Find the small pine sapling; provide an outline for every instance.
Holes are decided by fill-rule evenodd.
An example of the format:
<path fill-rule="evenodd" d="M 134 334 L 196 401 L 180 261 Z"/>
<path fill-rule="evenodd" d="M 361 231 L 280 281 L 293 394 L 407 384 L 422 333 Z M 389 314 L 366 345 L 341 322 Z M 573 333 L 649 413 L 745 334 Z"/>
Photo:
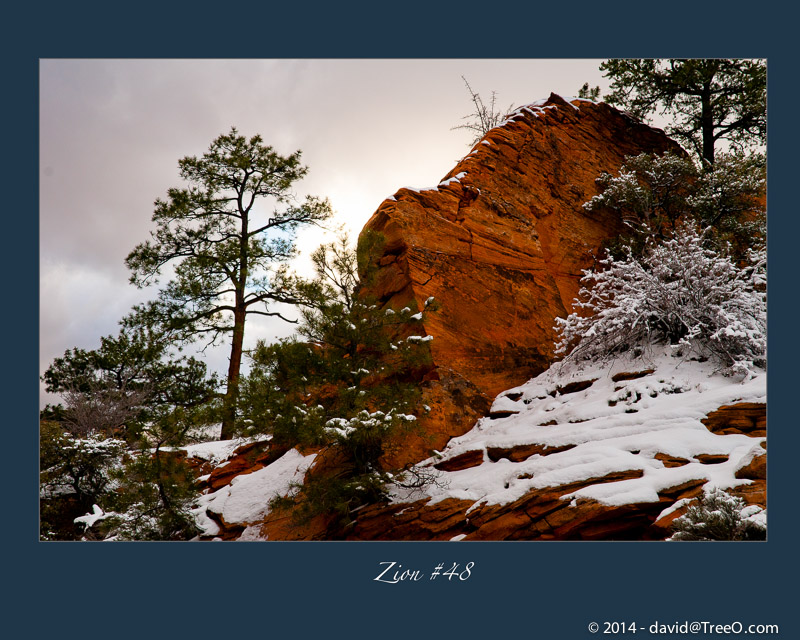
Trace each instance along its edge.
<path fill-rule="evenodd" d="M 676 541 L 727 541 L 766 540 L 766 532 L 765 511 L 756 505 L 747 506 L 742 499 L 731 495 L 724 491 L 717 489 L 702 496 L 697 504 L 690 505 L 686 513 L 673 521 L 673 535 L 668 539 Z"/>
<path fill-rule="evenodd" d="M 297 491 L 298 513 L 305 519 L 324 514 L 336 514 L 339 525 L 344 525 L 355 508 L 386 498 L 386 485 L 395 479 L 398 470 L 385 468 L 385 460 L 402 433 L 415 429 L 415 411 L 422 393 L 417 382 L 430 363 L 428 346 L 431 336 L 418 335 L 423 315 L 433 309 L 434 301 L 429 299 L 421 310 L 410 304 L 398 309 L 384 306 L 366 296 L 363 284 L 370 280 L 371 253 L 380 248 L 380 238 L 363 236 L 358 253 L 349 248 L 346 239 L 320 248 L 313 256 L 318 277 L 309 285 L 311 303 L 304 309 L 297 337 L 269 345 L 262 343 L 251 353 L 251 373 L 242 388 L 243 430 L 250 433 L 265 431 L 272 435 L 273 446 L 285 449 L 296 446 L 319 448 L 330 463 L 326 469 L 313 468 Z M 278 500 L 274 506 L 286 505 L 287 500 Z M 358 263 L 363 269 L 359 278 Z"/>

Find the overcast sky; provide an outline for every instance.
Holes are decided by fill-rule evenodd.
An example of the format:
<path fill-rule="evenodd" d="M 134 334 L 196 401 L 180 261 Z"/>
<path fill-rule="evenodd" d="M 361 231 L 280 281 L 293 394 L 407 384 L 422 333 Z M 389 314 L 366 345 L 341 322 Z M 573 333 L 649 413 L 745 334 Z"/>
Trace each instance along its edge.
<path fill-rule="evenodd" d="M 598 71 L 600 60 L 41 60 L 40 75 L 40 374 L 69 347 L 97 348 L 101 336 L 117 334 L 119 321 L 135 303 L 154 297 L 156 289 L 139 290 L 129 283 L 124 259 L 135 246 L 149 238 L 154 199 L 165 196 L 167 188 L 183 186 L 178 175 L 178 158 L 205 153 L 211 140 L 235 126 L 247 137 L 257 134 L 284 156 L 300 148 L 309 171 L 295 192 L 329 197 L 338 218 L 355 237 L 381 202 L 402 186 L 425 187 L 435 185 L 469 149 L 470 132 L 451 130 L 472 107 L 462 76 L 486 99 L 496 90 L 499 107 L 527 104 L 553 93 L 574 97 L 585 81 L 606 91 L 608 84 Z M 274 338 L 290 334 L 292 327 L 279 321 L 251 322 L 245 348 L 259 338 Z M 306 257 L 324 238 L 319 231 L 301 233 L 297 243 Z M 225 348 L 206 354 L 210 368 L 223 372 L 228 364 Z M 41 390 L 40 405 L 56 400 Z"/>

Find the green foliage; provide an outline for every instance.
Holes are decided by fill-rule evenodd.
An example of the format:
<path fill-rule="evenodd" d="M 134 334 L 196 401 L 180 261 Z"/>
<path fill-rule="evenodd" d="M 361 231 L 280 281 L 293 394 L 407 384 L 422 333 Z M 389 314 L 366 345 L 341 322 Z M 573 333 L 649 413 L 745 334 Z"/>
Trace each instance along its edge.
<path fill-rule="evenodd" d="M 48 539 L 77 539 L 157 540 L 186 539 L 195 535 L 196 529 L 190 509 L 197 492 L 195 474 L 182 457 L 173 452 L 150 447 L 146 440 L 133 447 L 120 439 L 91 435 L 79 437 L 63 432 L 57 423 L 41 423 L 41 532 Z M 104 512 L 104 516 L 81 528 L 73 525 L 71 520 L 97 509 Z"/>
<path fill-rule="evenodd" d="M 102 436 L 77 437 L 63 430 L 62 426 L 57 423 L 43 422 L 40 427 L 40 487 L 44 497 L 72 493 L 83 506 L 90 506 L 109 490 L 112 485 L 111 469 L 118 464 L 126 448 L 126 443 L 118 439 Z"/>
<path fill-rule="evenodd" d="M 715 144 L 724 139 L 741 148 L 766 144 L 766 62 L 762 60 L 718 59 L 611 59 L 602 63 L 600 68 L 611 81 L 611 93 L 605 97 L 605 101 L 626 109 L 642 119 L 657 111 L 675 118 L 665 132 L 698 153 L 698 157 L 711 164 L 715 161 Z"/>
<path fill-rule="evenodd" d="M 40 452 L 42 472 L 42 529 L 50 538 L 67 539 L 79 534 L 86 538 L 145 539 L 183 539 L 193 534 L 188 505 L 197 492 L 192 471 L 165 448 L 179 447 L 203 436 L 201 431 L 218 420 L 219 409 L 216 377 L 207 377 L 205 365 L 194 358 L 178 357 L 169 353 L 167 337 L 152 328 L 123 329 L 118 336 L 103 338 L 99 350 L 72 349 L 54 361 L 43 377 L 49 392 L 60 393 L 66 405 L 48 409 L 47 415 L 58 422 L 43 421 L 40 428 Z M 107 514 L 81 532 L 63 524 L 65 508 L 91 511 L 96 505 Z"/>
<path fill-rule="evenodd" d="M 669 153 L 659 156 L 644 153 L 634 157 L 628 157 L 616 177 L 605 172 L 596 181 L 602 192 L 584 205 L 584 209 L 591 211 L 603 206 L 619 212 L 623 221 L 632 233 L 632 238 L 622 237 L 623 244 L 636 244 L 641 251 L 644 240 L 652 236 L 661 239 L 674 228 L 676 223 L 687 211 L 692 182 L 696 179 L 697 173 L 694 163 L 688 158 Z"/>
<path fill-rule="evenodd" d="M 587 81 L 580 89 L 577 97 L 584 99 L 588 99 L 594 101 L 598 101 L 600 97 L 600 87 L 596 86 L 591 89 Z"/>
<path fill-rule="evenodd" d="M 126 540 L 186 540 L 196 535 L 197 529 L 191 508 L 198 494 L 195 474 L 182 457 L 171 452 L 143 449 L 116 472 L 115 476 L 119 484 L 117 490 L 106 503 L 111 510 L 101 525 L 105 539 Z"/>
<path fill-rule="evenodd" d="M 64 430 L 63 426 L 56 422 L 42 421 L 40 425 L 40 534 L 42 539 L 57 540 L 77 539 L 82 533 L 72 520 L 91 510 L 93 505 L 110 495 L 115 487 L 113 470 L 121 464 L 127 443 L 118 439 L 107 437 L 101 434 L 78 437 Z"/>
<path fill-rule="evenodd" d="M 153 327 L 123 328 L 118 335 L 101 338 L 101 348 L 94 350 L 72 349 L 54 360 L 43 376 L 47 391 L 62 395 L 67 407 L 50 408 L 51 416 L 61 418 L 64 428 L 77 435 L 98 434 L 118 434 L 134 440 L 144 431 L 154 432 L 157 427 L 168 431 L 180 423 L 180 429 L 203 426 L 214 420 L 213 406 L 217 395 L 217 380 L 215 375 L 207 376 L 205 364 L 193 357 L 177 356 L 169 352 L 169 343 L 166 336 Z"/>
<path fill-rule="evenodd" d="M 729 244 L 735 257 L 740 258 L 745 255 L 747 250 L 764 242 L 766 235 L 766 213 L 764 206 L 766 199 L 766 157 L 760 153 L 746 154 L 740 150 L 718 155 L 713 168 L 700 174 L 688 202 L 689 209 L 702 226 L 712 229 L 715 243 L 719 247 Z"/>
<path fill-rule="evenodd" d="M 336 537 L 337 533 L 343 534 L 352 519 L 352 513 L 361 506 L 380 502 L 386 498 L 386 484 L 391 478 L 386 472 L 375 471 L 369 473 L 359 474 L 347 473 L 340 476 L 312 474 L 308 476 L 302 486 L 297 487 L 302 498 L 293 515 L 298 523 L 305 523 L 318 516 L 330 517 L 332 523 L 329 535 Z M 278 498 L 269 504 L 274 509 L 286 508 L 295 506 L 294 501 Z"/>
<path fill-rule="evenodd" d="M 635 255 L 641 255 L 648 242 L 662 240 L 672 233 L 680 222 L 694 222 L 708 230 L 707 239 L 720 251 L 730 245 L 734 256 L 740 259 L 765 236 L 763 203 L 766 183 L 764 155 L 738 152 L 720 154 L 714 166 L 703 172 L 687 157 L 668 152 L 660 156 L 649 154 L 628 157 L 616 177 L 606 173 L 596 180 L 602 192 L 583 205 L 588 212 L 606 207 L 619 213 L 628 230 L 609 246 L 610 253 L 619 259 L 629 247 Z"/>
<path fill-rule="evenodd" d="M 358 254 L 348 247 L 346 238 L 321 248 L 313 255 L 317 276 L 313 283 L 314 299 L 303 311 L 297 337 L 269 345 L 262 343 L 251 353 L 252 371 L 242 389 L 242 410 L 246 432 L 268 431 L 278 447 L 320 447 L 336 458 L 336 474 L 311 472 L 300 489 L 303 516 L 308 517 L 328 513 L 349 514 L 355 507 L 382 499 L 391 476 L 382 463 L 398 435 L 414 427 L 416 408 L 420 399 L 419 374 L 430 362 L 426 336 L 413 335 L 426 310 L 381 308 L 359 289 Z M 362 266 L 366 254 L 377 246 L 374 239 L 365 239 L 361 249 Z"/>
<path fill-rule="evenodd" d="M 758 506 L 746 506 L 743 500 L 730 495 L 720 489 L 704 495 L 697 504 L 690 506 L 685 514 L 673 522 L 674 535 L 669 539 L 679 541 L 705 541 L 720 540 L 725 541 L 766 540 L 766 526 L 762 521 L 753 518 L 764 511 Z"/>
<path fill-rule="evenodd" d="M 284 317 L 270 305 L 277 303 L 297 303 L 303 298 L 296 279 L 288 273 L 285 263 L 295 255 L 294 234 L 299 226 L 321 223 L 332 214 L 328 201 L 310 197 L 301 203 L 294 202 L 291 186 L 306 175 L 307 170 L 300 162 L 300 151 L 283 157 L 264 143 L 260 135 L 247 139 L 232 128 L 230 132 L 215 139 L 202 157 L 186 157 L 179 161 L 180 177 L 188 183 L 187 187 L 169 189 L 167 200 L 156 200 L 153 221 L 157 225 L 151 240 L 137 246 L 126 259 L 133 283 L 141 287 L 158 281 L 162 268 L 169 263 L 174 266 L 174 278 L 161 289 L 157 300 L 137 308 L 135 313 L 149 324 L 156 322 L 175 332 L 175 337 L 186 341 L 198 339 L 213 343 L 228 336 L 232 339 L 223 424 L 223 437 L 231 437 L 235 417 L 246 316 L 253 314 Z M 270 214 L 261 209 L 262 200 L 274 207 Z"/>

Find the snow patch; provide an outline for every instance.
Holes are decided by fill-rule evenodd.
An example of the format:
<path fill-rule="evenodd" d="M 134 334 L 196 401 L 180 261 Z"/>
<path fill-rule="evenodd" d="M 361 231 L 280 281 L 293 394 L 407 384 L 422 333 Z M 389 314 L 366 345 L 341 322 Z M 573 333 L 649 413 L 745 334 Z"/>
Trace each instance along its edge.
<path fill-rule="evenodd" d="M 74 519 L 74 524 L 83 524 L 87 530 L 92 527 L 96 522 L 115 514 L 105 513 L 97 504 L 93 504 L 93 512 Z"/>
<path fill-rule="evenodd" d="M 439 183 L 438 187 L 446 186 L 454 182 L 460 182 L 468 173 L 463 171 L 456 175 L 446 180 Z"/>
<path fill-rule="evenodd" d="M 219 466 L 233 455 L 234 451 L 243 445 L 258 441 L 268 440 L 272 437 L 268 435 L 262 435 L 254 438 L 237 438 L 230 440 L 223 440 L 211 442 L 206 442 L 185 446 L 180 448 L 186 451 L 189 458 L 195 458 L 208 461 L 215 465 Z"/>
<path fill-rule="evenodd" d="M 295 449 L 291 449 L 279 459 L 266 467 L 251 473 L 235 477 L 230 484 L 214 492 L 200 496 L 193 511 L 202 534 L 208 536 L 216 535 L 220 530 L 206 512 L 218 514 L 228 523 L 248 523 L 261 519 L 269 513 L 269 502 L 275 497 L 289 495 L 294 485 L 302 482 L 306 472 L 315 459 L 316 454 L 304 456 Z"/>
<path fill-rule="evenodd" d="M 484 453 L 484 463 L 467 469 L 441 473 L 444 481 L 424 489 L 432 504 L 448 498 L 472 500 L 474 509 L 483 504 L 507 504 L 536 489 L 599 479 L 610 474 L 634 470 L 642 476 L 614 482 L 595 482 L 562 497 L 568 501 L 589 497 L 609 506 L 658 501 L 660 491 L 694 480 L 706 480 L 706 489 L 728 489 L 753 482 L 735 478 L 736 471 L 764 452 L 759 444 L 766 439 L 737 434 L 716 435 L 700 421 L 720 406 L 742 402 L 766 403 L 766 373 L 762 371 L 744 382 L 720 374 L 712 363 L 680 360 L 666 348 L 644 360 L 621 356 L 612 362 L 579 365 L 574 363 L 557 364 L 529 382 L 500 394 L 491 409 L 506 416 L 480 419 L 469 433 L 451 439 L 442 453 L 419 464 L 428 467 L 469 450 L 512 449 L 518 446 L 569 447 L 556 453 L 535 454 L 517 463 L 503 457 L 493 461 Z M 660 453 L 689 460 L 682 466 L 667 467 L 655 456 Z M 595 380 L 589 387 L 574 393 L 559 393 L 568 383 Z M 703 464 L 696 458 L 703 454 L 726 455 L 728 460 L 717 464 Z M 393 487 L 393 502 L 410 502 L 418 498 Z M 641 372 L 641 376 L 615 381 L 611 378 L 619 373 Z"/>

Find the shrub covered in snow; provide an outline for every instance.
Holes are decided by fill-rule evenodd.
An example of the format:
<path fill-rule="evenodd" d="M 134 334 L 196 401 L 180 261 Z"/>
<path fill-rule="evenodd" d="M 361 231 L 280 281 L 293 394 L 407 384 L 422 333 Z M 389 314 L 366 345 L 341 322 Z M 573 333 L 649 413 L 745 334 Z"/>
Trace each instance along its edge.
<path fill-rule="evenodd" d="M 766 540 L 766 524 L 765 511 L 756 505 L 747 506 L 742 499 L 732 496 L 721 490 L 716 490 L 703 496 L 699 503 L 690 506 L 685 514 L 673 522 L 674 533 L 670 540 L 684 541 L 739 540 Z"/>
<path fill-rule="evenodd" d="M 750 250 L 748 264 L 740 268 L 727 256 L 704 246 L 704 237 L 694 226 L 686 225 L 680 227 L 661 244 L 649 244 L 641 258 L 629 251 L 627 258 L 618 260 L 611 257 L 601 261 L 601 270 L 586 270 L 579 298 L 574 301 L 575 311 L 566 318 L 556 318 L 559 339 L 555 351 L 573 360 L 609 358 L 628 350 L 644 354 L 652 343 L 673 344 L 676 354 L 685 357 L 714 358 L 726 373 L 752 375 L 754 368 L 765 366 L 766 342 L 766 256 L 763 250 Z"/>
<path fill-rule="evenodd" d="M 87 507 L 109 491 L 113 487 L 112 470 L 121 465 L 122 457 L 126 449 L 126 442 L 117 439 L 95 436 L 80 438 L 62 430 L 61 424 L 53 423 L 43 423 L 40 430 L 40 462 L 41 466 L 40 481 L 40 488 L 43 499 L 55 495 L 74 494 L 80 503 Z"/>
<path fill-rule="evenodd" d="M 607 207 L 619 211 L 625 224 L 636 232 L 659 235 L 673 227 L 676 222 L 687 210 L 687 200 L 691 195 L 693 183 L 697 176 L 697 170 L 693 162 L 687 157 L 669 153 L 659 156 L 644 153 L 637 156 L 628 158 L 616 177 L 605 172 L 596 181 L 602 192 L 584 204 L 584 209 L 591 211 L 601 207 Z"/>

